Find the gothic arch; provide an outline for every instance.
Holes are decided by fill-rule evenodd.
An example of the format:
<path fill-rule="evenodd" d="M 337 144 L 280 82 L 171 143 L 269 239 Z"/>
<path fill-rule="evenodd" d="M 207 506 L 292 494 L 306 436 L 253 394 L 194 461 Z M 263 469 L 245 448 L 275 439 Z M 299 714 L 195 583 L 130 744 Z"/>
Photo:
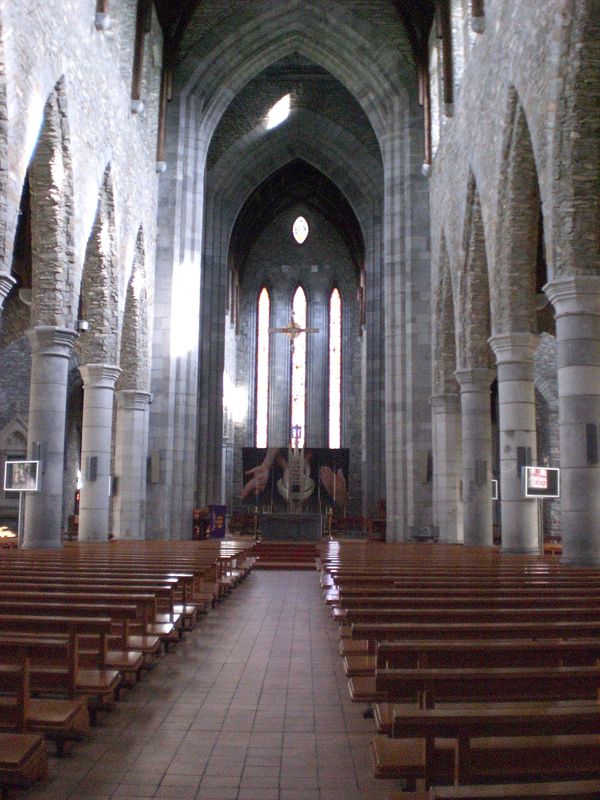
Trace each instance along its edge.
<path fill-rule="evenodd" d="M 324 17 L 317 6 L 310 2 L 300 5 L 286 2 L 268 6 L 259 15 L 261 22 L 258 31 L 255 19 L 251 18 L 241 23 L 233 36 L 223 37 L 223 46 L 213 49 L 210 58 L 202 61 L 199 66 L 189 63 L 181 66 L 179 72 L 186 77 L 182 91 L 184 95 L 194 95 L 201 86 L 200 94 L 206 99 L 203 111 L 205 136 L 209 139 L 230 100 L 246 83 L 272 63 L 294 52 L 298 52 L 331 72 L 354 96 L 363 108 L 379 138 L 383 135 L 394 111 L 392 98 L 402 94 L 406 100 L 406 90 L 401 81 L 402 73 L 390 71 L 372 55 L 379 50 L 367 39 L 344 23 L 344 14 L 331 3 L 331 13 Z M 406 35 L 398 20 L 398 30 L 404 40 Z M 412 66 L 407 62 L 407 75 Z M 371 28 L 371 34 L 376 35 L 376 29 Z"/>
<path fill-rule="evenodd" d="M 81 285 L 80 308 L 81 318 L 88 322 L 89 328 L 80 336 L 81 363 L 97 363 L 116 364 L 118 351 L 118 330 L 119 302 L 116 248 L 116 232 L 114 208 L 114 199 L 111 168 L 108 164 L 104 174 L 98 198 L 97 211 L 86 250 Z"/>
<path fill-rule="evenodd" d="M 568 274 L 600 274 L 600 163 L 597 157 L 597 143 L 600 137 L 600 118 L 598 114 L 597 99 L 600 93 L 600 72 L 597 66 L 597 44 L 600 39 L 600 20 L 597 0 L 569 0 L 561 16 L 563 31 L 561 46 L 561 59 L 557 67 L 556 94 L 556 115 L 551 159 L 552 203 L 552 250 L 549 254 L 553 276 L 558 277 Z"/>
<path fill-rule="evenodd" d="M 267 139 L 263 138 L 254 142 L 250 151 L 242 152 L 244 143 L 232 148 L 210 172 L 211 180 L 208 203 L 213 195 L 221 194 L 228 199 L 227 210 L 235 218 L 253 190 L 273 173 L 295 158 L 300 158 L 329 178 L 346 196 L 360 222 L 365 236 L 372 222 L 375 204 L 381 203 L 381 191 L 383 176 L 381 161 L 377 163 L 361 151 L 359 143 L 338 127 L 326 123 L 315 114 L 303 114 L 302 131 L 275 132 Z M 243 157 L 244 169 L 240 176 L 239 165 Z M 346 153 L 361 154 L 353 158 L 346 157 Z"/>
<path fill-rule="evenodd" d="M 8 175 L 9 169 L 8 142 L 8 110 L 6 76 L 6 68 L 4 46 L 4 24 L 0 15 L 0 262 L 7 265 L 10 261 L 9 245 L 7 241 L 8 216 L 7 190 L 9 179 Z"/>
<path fill-rule="evenodd" d="M 433 300 L 434 308 L 433 323 L 434 327 L 433 342 L 433 362 L 434 366 L 433 385 L 433 395 L 444 395 L 458 392 L 458 387 L 454 374 L 457 368 L 457 356 L 455 320 L 455 307 L 451 276 L 450 261 L 446 244 L 446 236 L 442 235 L 439 254 L 438 281 Z"/>
<path fill-rule="evenodd" d="M 459 312 L 463 321 L 459 338 L 458 359 L 461 368 L 491 367 L 493 363 L 492 352 L 488 342 L 491 332 L 490 297 L 485 233 L 479 194 L 473 173 L 470 173 L 468 184 L 466 218 L 464 229 L 464 271 L 461 276 L 461 302 Z"/>
<path fill-rule="evenodd" d="M 137 236 L 131 275 L 127 285 L 123 318 L 119 364 L 122 370 L 119 382 L 119 389 L 143 391 L 147 391 L 149 362 L 148 345 L 148 325 L 147 312 L 148 300 L 146 276 L 144 237 L 143 229 L 141 226 Z"/>
<path fill-rule="evenodd" d="M 71 327 L 75 319 L 74 299 L 74 244 L 73 240 L 74 208 L 72 166 L 65 84 L 65 80 L 61 77 L 45 105 L 43 125 L 30 166 L 31 211 L 32 219 L 32 324 Z"/>
<path fill-rule="evenodd" d="M 520 332 L 534 332 L 536 324 L 536 267 L 538 252 L 538 235 L 541 224 L 541 203 L 536 162 L 529 127 L 524 109 L 515 88 L 509 86 L 507 122 L 499 173 L 501 177 L 498 207 L 500 211 L 493 283 L 492 303 L 495 333 Z"/>

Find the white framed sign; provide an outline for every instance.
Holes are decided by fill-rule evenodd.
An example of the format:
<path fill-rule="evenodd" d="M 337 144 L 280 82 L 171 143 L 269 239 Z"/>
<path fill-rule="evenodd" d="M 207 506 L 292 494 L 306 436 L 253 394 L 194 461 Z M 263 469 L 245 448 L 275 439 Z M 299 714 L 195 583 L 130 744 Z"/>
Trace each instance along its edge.
<path fill-rule="evenodd" d="M 499 499 L 498 490 L 498 480 L 496 479 L 492 479 L 491 482 L 492 496 L 492 500 L 497 500 Z"/>
<path fill-rule="evenodd" d="M 522 470 L 523 498 L 558 498 L 560 495 L 560 470 L 555 468 L 532 466 L 525 466 Z"/>
<path fill-rule="evenodd" d="M 4 491 L 27 492 L 34 492 L 39 490 L 40 461 L 5 461 L 4 486 Z"/>

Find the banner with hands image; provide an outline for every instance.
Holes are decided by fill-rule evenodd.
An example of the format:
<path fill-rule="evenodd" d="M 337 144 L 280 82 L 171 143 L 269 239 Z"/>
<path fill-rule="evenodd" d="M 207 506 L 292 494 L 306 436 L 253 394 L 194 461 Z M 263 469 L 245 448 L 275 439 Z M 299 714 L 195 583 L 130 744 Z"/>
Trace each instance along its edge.
<path fill-rule="evenodd" d="M 242 448 L 243 484 L 241 499 L 243 504 L 258 507 L 262 510 L 285 511 L 288 507 L 289 473 L 288 466 L 289 448 Z M 304 477 L 301 491 L 304 511 L 323 512 L 329 507 L 341 509 L 347 505 L 349 498 L 348 476 L 349 472 L 349 449 L 312 448 L 308 447 L 302 451 L 304 462 Z"/>

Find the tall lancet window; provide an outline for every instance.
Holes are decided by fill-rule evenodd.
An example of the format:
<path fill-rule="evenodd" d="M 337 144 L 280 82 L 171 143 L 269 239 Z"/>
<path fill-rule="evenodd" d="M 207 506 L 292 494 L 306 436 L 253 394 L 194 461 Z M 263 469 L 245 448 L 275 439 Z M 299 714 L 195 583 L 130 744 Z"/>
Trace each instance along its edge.
<path fill-rule="evenodd" d="M 268 290 L 264 287 L 260 292 L 258 301 L 257 330 L 256 375 L 256 448 L 267 448 L 268 428 L 269 378 L 269 352 L 270 346 L 269 335 L 270 313 L 270 299 Z"/>
<path fill-rule="evenodd" d="M 291 411 L 291 429 L 299 430 L 298 443 L 299 448 L 304 448 L 306 416 L 306 379 L 307 339 L 306 333 L 299 333 L 292 338 Z M 292 305 L 292 313 L 295 326 L 302 329 L 307 329 L 307 304 L 306 295 L 302 287 L 298 287 L 294 294 Z"/>
<path fill-rule="evenodd" d="M 341 388 L 342 366 L 342 310 L 341 297 L 338 289 L 334 288 L 331 293 L 329 305 L 329 448 L 340 448 L 341 444 Z"/>

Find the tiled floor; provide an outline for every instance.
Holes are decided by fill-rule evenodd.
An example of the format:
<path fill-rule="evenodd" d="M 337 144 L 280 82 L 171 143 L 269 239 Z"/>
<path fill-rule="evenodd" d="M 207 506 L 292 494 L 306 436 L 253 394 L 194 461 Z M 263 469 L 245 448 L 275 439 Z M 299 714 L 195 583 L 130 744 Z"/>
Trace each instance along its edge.
<path fill-rule="evenodd" d="M 368 744 L 373 735 L 373 722 L 362 718 L 362 708 L 350 703 L 337 644 L 337 630 L 323 602 L 316 572 L 254 572 L 228 599 L 206 617 L 119 705 L 63 760 L 52 758 L 49 781 L 19 796 L 30 800 L 104 800 L 108 798 L 173 798 L 183 800 L 375 800 L 385 797 L 391 785 L 371 778 Z"/>

